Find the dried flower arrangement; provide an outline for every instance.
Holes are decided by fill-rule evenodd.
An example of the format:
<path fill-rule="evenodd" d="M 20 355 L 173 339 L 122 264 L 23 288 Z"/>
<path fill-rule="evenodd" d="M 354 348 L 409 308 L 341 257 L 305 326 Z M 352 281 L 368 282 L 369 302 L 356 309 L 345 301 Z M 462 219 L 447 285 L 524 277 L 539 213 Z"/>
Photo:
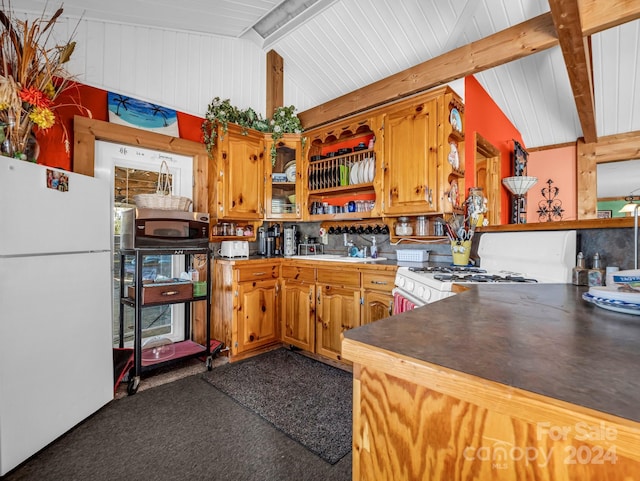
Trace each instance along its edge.
<path fill-rule="evenodd" d="M 34 127 L 45 131 L 56 123 L 55 108 L 62 106 L 55 103 L 56 98 L 72 85 L 72 79 L 64 67 L 71 57 L 76 44 L 70 39 L 60 45 L 53 45 L 52 30 L 64 10 L 60 7 L 49 19 L 45 19 L 45 13 L 31 22 L 17 19 L 10 8 L 6 9 L 3 0 L 0 15 L 0 138 L 3 154 L 34 161 L 29 152 L 29 146 L 35 142 Z M 63 138 L 67 152 L 70 152 L 67 132 L 63 125 Z"/>
<path fill-rule="evenodd" d="M 219 124 L 222 128 L 222 134 L 226 134 L 229 122 L 235 123 L 243 127 L 243 134 L 247 133 L 248 128 L 271 134 L 274 142 L 271 151 L 272 164 L 276 160 L 276 142 L 286 133 L 294 133 L 299 134 L 303 131 L 300 120 L 295 113 L 294 106 L 276 108 L 272 119 L 265 119 L 251 108 L 241 110 L 231 105 L 230 99 L 222 100 L 216 96 L 208 107 L 205 119 L 202 125 L 203 139 L 209 153 L 212 154 L 217 134 L 216 129 Z"/>

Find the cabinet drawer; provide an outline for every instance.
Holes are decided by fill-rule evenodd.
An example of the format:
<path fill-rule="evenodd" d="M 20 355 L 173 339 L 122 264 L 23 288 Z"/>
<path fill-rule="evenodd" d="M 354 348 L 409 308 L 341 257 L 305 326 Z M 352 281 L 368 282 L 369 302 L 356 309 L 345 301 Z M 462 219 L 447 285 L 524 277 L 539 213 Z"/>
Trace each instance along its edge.
<path fill-rule="evenodd" d="M 292 266 L 282 266 L 281 275 L 284 280 L 294 280 L 299 282 L 310 283 L 315 283 L 315 269 L 311 268 L 304 268 Z"/>
<path fill-rule="evenodd" d="M 237 268 L 237 281 L 242 282 L 260 280 L 277 279 L 279 276 L 279 266 L 275 265 L 255 265 L 253 266 L 246 266 L 241 268 Z"/>
<path fill-rule="evenodd" d="M 191 300 L 193 297 L 193 284 L 190 282 L 179 282 L 175 283 L 162 283 L 158 285 L 143 285 L 142 292 L 142 305 L 162 302 L 169 303 Z M 128 295 L 131 299 L 135 299 L 136 295 L 136 291 L 135 286 L 128 286 Z"/>
<path fill-rule="evenodd" d="M 365 289 L 373 289 L 382 291 L 387 292 L 391 292 L 394 286 L 395 278 L 395 274 L 390 273 L 386 272 L 362 272 L 362 287 Z"/>
<path fill-rule="evenodd" d="M 359 272 L 355 269 L 351 269 L 340 266 L 340 269 L 331 270 L 319 269 L 317 271 L 317 283 L 336 285 L 359 287 L 360 285 L 360 277 Z"/>

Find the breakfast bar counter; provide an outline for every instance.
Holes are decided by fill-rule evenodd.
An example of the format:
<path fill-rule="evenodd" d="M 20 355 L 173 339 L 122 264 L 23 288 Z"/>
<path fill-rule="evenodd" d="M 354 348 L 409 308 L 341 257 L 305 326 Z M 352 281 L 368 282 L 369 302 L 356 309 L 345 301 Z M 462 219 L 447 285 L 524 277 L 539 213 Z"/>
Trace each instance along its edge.
<path fill-rule="evenodd" d="M 640 479 L 640 376 L 640 317 L 597 308 L 582 299 L 583 288 L 563 284 L 515 285 L 476 285 L 458 295 L 344 333 L 342 356 L 354 363 L 354 479 L 358 480 L 401 479 Z"/>

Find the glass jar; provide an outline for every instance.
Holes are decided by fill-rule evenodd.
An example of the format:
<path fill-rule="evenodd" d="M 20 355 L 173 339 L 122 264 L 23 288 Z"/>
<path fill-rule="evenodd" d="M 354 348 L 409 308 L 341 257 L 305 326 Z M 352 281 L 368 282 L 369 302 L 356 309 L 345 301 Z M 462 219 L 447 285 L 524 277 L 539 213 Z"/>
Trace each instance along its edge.
<path fill-rule="evenodd" d="M 418 216 L 416 219 L 416 235 L 421 236 L 426 236 L 428 231 L 428 222 L 426 216 Z"/>
<path fill-rule="evenodd" d="M 409 236 L 413 234 L 413 229 L 409 222 L 409 217 L 399 217 L 395 227 L 395 234 L 399 236 Z"/>

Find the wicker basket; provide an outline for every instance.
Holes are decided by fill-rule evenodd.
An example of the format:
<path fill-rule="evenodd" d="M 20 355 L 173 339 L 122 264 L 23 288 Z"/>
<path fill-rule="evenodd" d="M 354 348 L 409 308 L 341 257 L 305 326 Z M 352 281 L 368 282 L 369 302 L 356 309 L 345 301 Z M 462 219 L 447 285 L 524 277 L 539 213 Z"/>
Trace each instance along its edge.
<path fill-rule="evenodd" d="M 169 195 L 165 195 L 156 193 L 154 194 L 140 194 L 134 196 L 134 200 L 137 207 L 142 208 L 169 210 L 188 211 L 192 204 L 192 200 L 186 197 Z"/>
<path fill-rule="evenodd" d="M 171 190 L 169 171 L 168 164 L 163 160 L 159 171 L 157 184 L 156 193 L 146 194 L 139 194 L 134 196 L 134 201 L 137 207 L 142 208 L 169 210 L 188 211 L 192 204 L 192 200 L 188 197 L 176 196 L 169 194 Z"/>

